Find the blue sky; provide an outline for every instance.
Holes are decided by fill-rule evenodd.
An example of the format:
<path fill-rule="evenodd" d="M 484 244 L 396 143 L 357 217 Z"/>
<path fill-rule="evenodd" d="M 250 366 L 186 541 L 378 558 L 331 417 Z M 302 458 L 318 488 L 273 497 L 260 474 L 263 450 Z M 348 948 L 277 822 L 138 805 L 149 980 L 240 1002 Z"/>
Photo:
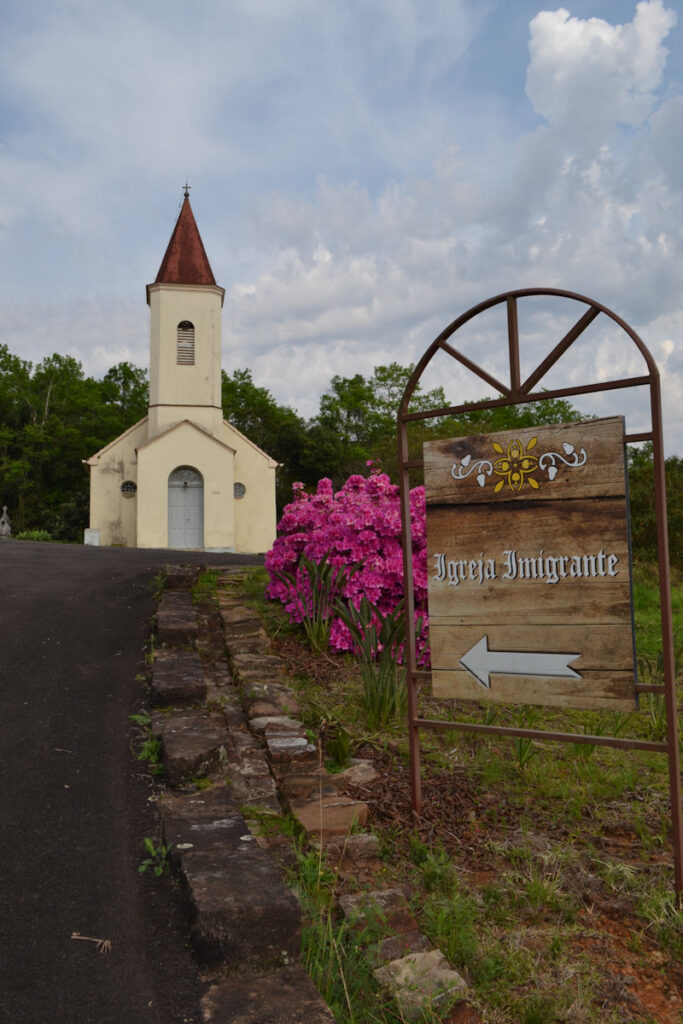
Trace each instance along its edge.
<path fill-rule="evenodd" d="M 0 55 L 0 316 L 0 342 L 32 362 L 55 351 L 71 353 L 95 376 L 122 358 L 147 365 L 148 317 L 143 286 L 154 279 L 178 211 L 187 174 L 193 207 L 215 275 L 226 290 L 223 330 L 223 367 L 251 367 L 255 381 L 308 417 L 334 374 L 370 373 L 378 363 L 415 361 L 445 325 L 476 302 L 507 289 L 548 285 L 588 294 L 619 313 L 639 332 L 662 368 L 667 453 L 683 454 L 683 163 L 683 14 L 679 0 L 577 0 L 562 7 L 519 0 L 229 0 L 180 5 L 176 0 L 123 2 L 5 0 Z M 604 326 L 564 362 L 549 386 L 643 371 L 630 346 Z M 532 367 L 582 310 L 537 302 L 521 314 L 524 360 Z M 491 317 L 462 339 L 463 348 L 498 375 L 504 372 L 501 324 Z M 589 412 L 627 414 L 628 429 L 641 430 L 648 420 L 645 396 L 635 392 L 580 404 Z M 484 396 L 450 366 L 441 365 L 425 383 L 443 382 L 450 400 Z"/>

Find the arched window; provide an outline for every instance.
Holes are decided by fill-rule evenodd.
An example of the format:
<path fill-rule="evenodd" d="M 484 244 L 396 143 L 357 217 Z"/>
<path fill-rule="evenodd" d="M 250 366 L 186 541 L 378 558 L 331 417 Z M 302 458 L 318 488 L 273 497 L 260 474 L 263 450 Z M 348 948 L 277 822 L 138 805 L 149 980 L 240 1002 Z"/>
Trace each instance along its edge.
<path fill-rule="evenodd" d="M 179 323 L 177 329 L 177 361 L 178 365 L 194 365 L 195 361 L 194 348 L 194 326 L 190 321 L 184 320 Z"/>

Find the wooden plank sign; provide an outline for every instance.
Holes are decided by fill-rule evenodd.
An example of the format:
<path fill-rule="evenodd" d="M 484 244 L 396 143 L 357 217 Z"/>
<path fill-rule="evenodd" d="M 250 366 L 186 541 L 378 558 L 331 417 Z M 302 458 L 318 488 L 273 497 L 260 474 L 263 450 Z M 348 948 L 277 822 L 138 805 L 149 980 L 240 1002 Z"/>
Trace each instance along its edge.
<path fill-rule="evenodd" d="M 636 706 L 634 642 L 623 417 L 529 428 L 425 443 L 424 451 L 427 512 L 428 592 L 433 693 L 436 697 L 602 709 L 632 709 Z"/>

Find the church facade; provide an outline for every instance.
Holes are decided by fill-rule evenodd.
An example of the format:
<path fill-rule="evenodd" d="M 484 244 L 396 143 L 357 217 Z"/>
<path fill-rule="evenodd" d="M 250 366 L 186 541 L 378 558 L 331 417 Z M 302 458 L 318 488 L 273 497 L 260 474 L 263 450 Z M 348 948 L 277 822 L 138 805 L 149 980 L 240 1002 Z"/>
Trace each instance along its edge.
<path fill-rule="evenodd" d="M 216 284 L 193 214 L 186 189 L 183 205 L 154 284 L 147 285 L 147 299 L 150 309 L 150 389 L 148 415 L 86 461 L 90 468 L 90 529 L 86 531 L 85 543 L 148 548 L 179 548 L 256 553 L 268 551 L 276 536 L 275 477 L 277 463 L 223 419 L 221 396 L 221 313 L 225 291 Z"/>

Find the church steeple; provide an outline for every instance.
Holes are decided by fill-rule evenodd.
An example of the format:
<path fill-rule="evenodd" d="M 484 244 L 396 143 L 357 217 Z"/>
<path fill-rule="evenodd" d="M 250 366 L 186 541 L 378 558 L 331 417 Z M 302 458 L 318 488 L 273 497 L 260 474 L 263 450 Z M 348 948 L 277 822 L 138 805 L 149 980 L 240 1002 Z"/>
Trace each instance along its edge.
<path fill-rule="evenodd" d="M 152 438 L 176 422 L 189 421 L 217 438 L 222 430 L 221 384 L 221 310 L 225 292 L 216 283 L 192 211 L 186 185 L 183 204 L 155 281 L 147 287 L 147 300 L 150 307 L 150 375 L 149 434 Z"/>
<path fill-rule="evenodd" d="M 212 271 L 195 221 L 186 186 L 184 194 L 184 201 L 176 224 L 155 280 L 155 284 L 217 285 Z"/>

